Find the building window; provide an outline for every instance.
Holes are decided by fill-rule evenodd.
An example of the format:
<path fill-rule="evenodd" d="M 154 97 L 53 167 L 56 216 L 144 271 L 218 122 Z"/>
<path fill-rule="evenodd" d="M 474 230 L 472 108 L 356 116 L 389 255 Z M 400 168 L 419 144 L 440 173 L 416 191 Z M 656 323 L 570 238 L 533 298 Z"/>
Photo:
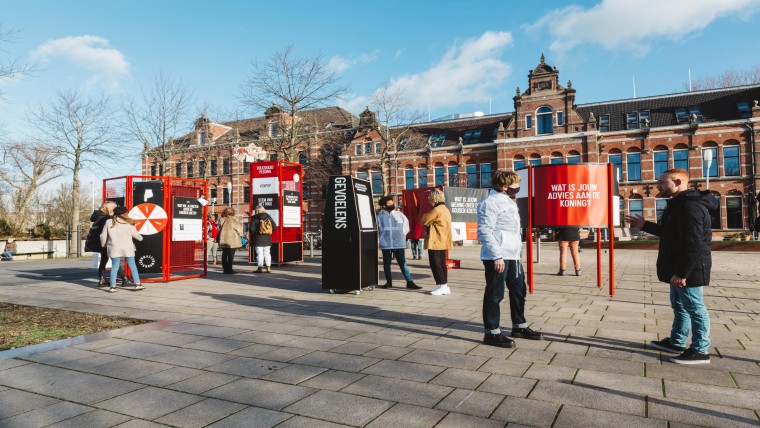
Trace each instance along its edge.
<path fill-rule="evenodd" d="M 536 114 L 537 116 L 537 134 L 549 134 L 553 133 L 553 118 L 552 111 L 550 107 L 546 106 L 539 108 Z"/>
<path fill-rule="evenodd" d="M 628 181 L 641 181 L 641 153 L 628 153 L 626 156 L 628 179 Z"/>
<path fill-rule="evenodd" d="M 243 163 L 243 173 L 248 174 L 250 173 L 250 163 L 244 160 Z"/>
<path fill-rule="evenodd" d="M 553 153 L 550 159 L 550 165 L 558 165 L 563 164 L 563 159 L 562 155 L 558 153 Z"/>
<path fill-rule="evenodd" d="M 414 187 L 414 170 L 411 168 L 409 168 L 405 170 L 405 188 L 408 189 L 413 189 Z"/>
<path fill-rule="evenodd" d="M 444 168 L 441 164 L 441 166 L 435 166 L 434 169 L 434 180 L 435 186 L 443 186 L 445 183 L 445 177 Z"/>
<path fill-rule="evenodd" d="M 182 175 L 182 166 L 181 162 L 178 161 L 175 165 L 175 176 L 177 177 L 181 177 Z"/>
<path fill-rule="evenodd" d="M 741 175 L 739 155 L 740 155 L 739 146 L 724 146 L 723 152 L 724 172 L 724 176 L 739 176 Z"/>
<path fill-rule="evenodd" d="M 430 139 L 430 143 L 432 147 L 439 147 L 443 146 L 444 141 L 445 143 L 447 133 L 445 132 L 439 132 L 441 133 L 437 133 L 431 134 Z"/>
<path fill-rule="evenodd" d="M 280 158 L 279 157 L 278 153 L 274 152 L 269 154 L 269 160 L 272 161 L 276 161 Z"/>
<path fill-rule="evenodd" d="M 688 107 L 680 107 L 675 109 L 676 119 L 676 123 L 681 124 L 690 122 L 692 116 L 694 116 L 696 122 L 701 123 L 705 121 L 702 115 L 701 110 L 699 106 L 690 106 Z"/>
<path fill-rule="evenodd" d="M 689 122 L 688 113 L 687 109 L 684 107 L 680 107 L 675 109 L 676 119 L 676 123 L 680 124 Z"/>
<path fill-rule="evenodd" d="M 751 118 L 751 111 L 749 103 L 745 101 L 742 101 L 737 103 L 737 108 L 739 116 L 742 119 L 746 119 Z"/>
<path fill-rule="evenodd" d="M 364 171 L 360 172 L 357 172 L 355 177 L 363 180 L 368 180 L 369 175 L 368 172 Z"/>
<path fill-rule="evenodd" d="M 465 131 L 463 138 L 463 144 L 478 144 L 482 133 L 482 128 L 477 128 L 479 129 L 469 130 Z"/>
<path fill-rule="evenodd" d="M 701 110 L 699 106 L 691 106 L 689 107 L 688 108 L 689 116 L 690 118 L 694 117 L 698 123 L 703 123 L 704 119 L 702 115 Z"/>
<path fill-rule="evenodd" d="M 710 148 L 704 148 L 702 152 L 702 162 L 703 176 L 707 177 L 709 173 L 709 177 L 718 177 L 718 164 L 717 147 L 712 147 Z M 712 152 L 713 157 L 712 162 L 709 167 L 709 172 L 707 169 L 708 165 L 705 159 L 705 152 Z"/>
<path fill-rule="evenodd" d="M 661 219 L 665 209 L 667 206 L 667 199 L 656 199 L 655 201 L 656 211 L 656 215 L 657 223 L 659 224 L 661 223 Z"/>
<path fill-rule="evenodd" d="M 673 150 L 673 158 L 674 168 L 680 168 L 689 171 L 688 150 L 686 149 L 679 149 L 677 150 Z"/>
<path fill-rule="evenodd" d="M 372 146 L 373 146 L 371 142 L 367 142 L 365 143 L 364 144 L 364 154 L 367 155 L 371 155 L 372 153 Z"/>
<path fill-rule="evenodd" d="M 278 127 L 277 123 L 273 122 L 268 124 L 268 136 L 270 137 L 274 137 L 277 133 Z"/>
<path fill-rule="evenodd" d="M 425 167 L 419 167 L 417 171 L 418 184 L 418 188 L 427 188 L 428 186 L 427 173 L 427 168 Z"/>
<path fill-rule="evenodd" d="M 643 217 L 643 200 L 641 199 L 629 199 L 629 215 L 634 216 L 638 215 Z"/>
<path fill-rule="evenodd" d="M 526 129 L 531 129 L 533 128 L 532 119 L 532 115 L 526 115 L 525 117 Z"/>
<path fill-rule="evenodd" d="M 561 111 L 559 111 L 556 113 L 557 117 L 557 125 L 559 126 L 564 125 L 564 119 L 563 112 Z"/>
<path fill-rule="evenodd" d="M 655 179 L 657 178 L 664 172 L 668 169 L 668 151 L 655 151 L 654 154 L 654 175 Z"/>
<path fill-rule="evenodd" d="M 490 188 L 492 184 L 491 181 L 492 178 L 491 173 L 491 163 L 484 163 L 480 165 L 480 188 Z"/>
<path fill-rule="evenodd" d="M 409 140 L 408 138 L 405 138 L 399 142 L 398 146 L 398 150 L 404 150 L 408 144 Z"/>
<path fill-rule="evenodd" d="M 187 170 L 187 176 L 188 178 L 192 178 L 194 174 L 194 166 L 192 161 L 188 161 L 187 164 L 186 168 Z"/>
<path fill-rule="evenodd" d="M 223 187 L 223 204 L 230 204 L 230 195 L 228 189 L 225 187 Z"/>
<path fill-rule="evenodd" d="M 478 188 L 478 184 L 477 164 L 466 164 L 467 184 L 467 188 Z"/>
<path fill-rule="evenodd" d="M 228 175 L 231 174 L 231 159 L 229 158 L 224 158 L 223 161 L 223 173 L 224 175 Z"/>
<path fill-rule="evenodd" d="M 298 156 L 298 163 L 304 166 L 306 166 L 308 162 L 307 157 L 307 155 L 305 151 L 299 151 Z"/>
<path fill-rule="evenodd" d="M 649 127 L 651 122 L 650 117 L 650 110 L 647 110 L 639 112 L 639 121 L 640 127 Z"/>
<path fill-rule="evenodd" d="M 458 187 L 459 185 L 458 165 L 449 165 L 448 168 L 448 172 L 449 178 L 448 182 L 450 187 Z"/>
<path fill-rule="evenodd" d="M 598 125 L 600 133 L 601 132 L 609 132 L 610 130 L 610 116 L 608 113 L 607 115 L 603 115 L 599 117 L 599 121 Z"/>
<path fill-rule="evenodd" d="M 212 176 L 216 176 L 217 174 L 217 160 L 211 160 L 210 163 L 210 175 Z"/>
<path fill-rule="evenodd" d="M 356 144 L 355 149 L 355 155 L 358 156 L 362 155 L 362 145 L 360 144 Z"/>
<path fill-rule="evenodd" d="M 151 165 L 150 170 L 150 175 L 152 176 L 156 176 L 156 165 Z"/>
<path fill-rule="evenodd" d="M 381 154 L 382 152 L 382 143 L 380 142 L 376 142 L 375 145 L 375 153 L 377 154 Z"/>
<path fill-rule="evenodd" d="M 214 187 L 210 189 L 210 196 L 212 204 L 214 204 L 217 202 L 218 192 L 217 194 L 217 189 L 218 188 Z"/>
<path fill-rule="evenodd" d="M 611 163 L 616 166 L 617 170 L 617 177 L 618 181 L 622 181 L 622 154 L 609 154 L 608 157 L 608 162 Z"/>
<path fill-rule="evenodd" d="M 373 194 L 380 195 L 383 193 L 382 178 L 380 171 L 371 171 L 372 187 Z"/>
<path fill-rule="evenodd" d="M 569 164 L 579 164 L 580 162 L 580 154 L 569 154 L 566 159 L 566 163 Z"/>
<path fill-rule="evenodd" d="M 531 156 L 531 158 L 529 160 L 529 164 L 532 166 L 536 166 L 541 165 L 541 160 L 540 156 Z"/>
<path fill-rule="evenodd" d="M 203 178 L 205 176 L 206 172 L 206 161 L 204 160 L 199 160 L 199 177 Z"/>
<path fill-rule="evenodd" d="M 244 203 L 250 203 L 251 190 L 250 186 L 244 186 L 243 189 L 243 198 Z"/>
<path fill-rule="evenodd" d="M 742 197 L 740 196 L 726 196 L 726 220 L 728 229 L 742 229 L 744 226 L 743 222 Z"/>
<path fill-rule="evenodd" d="M 524 169 L 526 165 L 525 160 L 526 159 L 514 159 L 513 162 L 513 168 L 516 172 L 518 170 Z"/>
<path fill-rule="evenodd" d="M 627 128 L 625 129 L 638 129 L 639 127 L 639 116 L 637 112 L 633 112 L 635 113 L 628 113 L 626 116 Z"/>

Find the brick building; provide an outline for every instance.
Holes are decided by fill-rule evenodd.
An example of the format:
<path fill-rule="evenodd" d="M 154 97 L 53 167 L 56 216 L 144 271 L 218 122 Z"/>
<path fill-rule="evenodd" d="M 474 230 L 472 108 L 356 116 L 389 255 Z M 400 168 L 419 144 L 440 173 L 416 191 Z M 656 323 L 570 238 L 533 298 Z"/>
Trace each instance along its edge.
<path fill-rule="evenodd" d="M 387 141 L 374 113 L 366 109 L 358 119 L 336 106 L 303 113 L 316 125 L 313 134 L 305 138 L 298 159 L 307 166 L 305 199 L 307 203 L 306 228 L 312 230 L 319 229 L 324 202 L 321 198 L 325 174 L 342 172 L 370 180 L 375 194 L 399 195 L 402 189 L 442 185 L 468 187 L 490 187 L 491 172 L 498 168 L 521 169 L 527 165 L 592 162 L 611 162 L 621 166 L 620 213 L 639 213 L 654 221 L 664 208 L 665 200 L 658 195 L 655 186 L 658 173 L 678 166 L 689 170 L 695 188 L 705 189 L 709 178 L 710 190 L 720 197 L 720 216 L 713 219 L 713 227 L 717 235 L 749 230 L 756 216 L 758 180 L 754 139 L 760 128 L 760 85 L 756 85 L 582 104 L 575 104 L 576 91 L 569 80 L 565 86 L 560 84 L 559 70 L 547 64 L 543 55 L 539 64 L 528 73 L 527 90 L 516 89 L 513 112 L 489 115 L 462 115 L 443 120 L 400 126 L 392 129 L 393 141 Z M 267 149 L 279 126 L 287 126 L 273 107 L 261 118 L 215 124 L 204 118 L 197 120 L 195 132 L 177 140 L 172 151 L 168 174 L 201 177 L 202 169 L 211 183 L 212 194 L 222 204 L 243 205 L 247 200 L 247 164 L 232 161 L 229 152 L 253 142 Z M 156 158 L 146 151 L 143 164 L 144 174 L 155 172 Z M 713 153 L 713 162 L 708 171 L 704 158 L 707 151 Z M 233 182 L 233 195 L 227 195 L 225 184 Z M 213 168 L 200 168 L 200 161 Z M 334 162 L 324 162 L 334 156 Z"/>

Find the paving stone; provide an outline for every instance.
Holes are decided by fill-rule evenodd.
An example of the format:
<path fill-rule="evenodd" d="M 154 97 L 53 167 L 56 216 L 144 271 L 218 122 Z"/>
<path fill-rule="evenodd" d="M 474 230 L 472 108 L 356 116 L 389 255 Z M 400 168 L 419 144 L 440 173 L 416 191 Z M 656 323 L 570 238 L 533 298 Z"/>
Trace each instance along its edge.
<path fill-rule="evenodd" d="M 320 391 L 287 407 L 284 411 L 300 415 L 352 426 L 362 426 L 367 424 L 393 405 L 387 401 L 330 391 Z"/>
<path fill-rule="evenodd" d="M 152 420 L 191 405 L 204 399 L 198 396 L 170 390 L 151 387 L 147 387 L 143 389 L 125 394 L 121 396 L 97 403 L 95 406 L 99 408 L 129 415 L 137 418 Z"/>
<path fill-rule="evenodd" d="M 446 369 L 444 367 L 401 361 L 381 361 L 363 370 L 362 373 L 389 377 L 416 381 L 421 382 L 425 382 L 429 381 Z"/>
<path fill-rule="evenodd" d="M 413 352 L 413 350 L 404 347 L 400 347 L 387 345 L 378 346 L 377 344 L 367 343 L 371 346 L 376 346 L 375 348 L 363 354 L 364 356 L 369 357 L 385 359 L 398 359 L 411 352 Z M 336 350 L 335 352 L 340 352 Z"/>
<path fill-rule="evenodd" d="M 257 379 L 249 379 L 243 378 L 205 392 L 203 395 L 230 401 L 238 402 L 269 409 L 280 410 L 316 392 L 314 389 L 300 386 L 289 385 Z"/>
<path fill-rule="evenodd" d="M 521 376 L 531 367 L 532 363 L 523 361 L 511 360 L 502 360 L 497 358 L 493 358 L 485 362 L 481 367 L 476 370 L 483 372 L 513 376 Z"/>
<path fill-rule="evenodd" d="M 476 371 L 453 368 L 448 368 L 440 374 L 430 381 L 430 383 L 454 387 L 455 388 L 474 389 L 478 387 L 489 375 L 486 373 Z"/>
<path fill-rule="evenodd" d="M 735 388 L 731 388 L 682 382 L 670 380 L 665 380 L 665 394 L 669 399 L 695 401 L 741 408 L 752 409 L 760 409 L 760 391 L 746 390 L 742 390 Z"/>
<path fill-rule="evenodd" d="M 486 357 L 467 355 L 455 353 L 426 350 L 416 350 L 400 358 L 400 360 L 424 364 L 472 370 L 476 370 L 480 367 L 487 361 Z"/>
<path fill-rule="evenodd" d="M 250 331 L 247 332 L 228 337 L 229 339 L 240 340 L 259 344 L 272 345 L 278 345 L 282 343 L 290 341 L 298 337 L 296 336 L 287 334 L 257 331 Z"/>
<path fill-rule="evenodd" d="M 60 401 L 56 399 L 39 395 L 24 391 L 13 389 L 4 389 L 0 394 L 0 419 L 8 418 L 34 409 L 46 407 Z"/>
<path fill-rule="evenodd" d="M 313 352 L 313 350 L 309 349 L 298 348 L 279 346 L 276 349 L 269 352 L 258 355 L 257 357 L 265 360 L 286 362 L 290 361 L 294 359 Z"/>
<path fill-rule="evenodd" d="M 506 426 L 504 422 L 456 413 L 449 413 L 446 417 L 437 424 L 435 428 L 498 428 Z"/>
<path fill-rule="evenodd" d="M 644 376 L 644 363 L 638 362 L 624 362 L 597 357 L 566 354 L 557 354 L 550 364 L 560 366 L 583 369 L 625 374 L 636 376 Z"/>
<path fill-rule="evenodd" d="M 27 364 L 31 362 L 18 359 L 0 359 L 0 371 Z"/>
<path fill-rule="evenodd" d="M 325 368 L 293 364 L 262 377 L 261 379 L 290 384 L 298 384 L 316 376 L 327 370 Z"/>
<path fill-rule="evenodd" d="M 636 394 L 657 397 L 663 397 L 663 392 L 662 381 L 658 379 L 643 378 L 643 377 L 618 374 L 581 369 L 578 372 L 573 382 L 574 385 L 588 386 L 618 391 L 630 392 Z"/>
<path fill-rule="evenodd" d="M 394 379 L 369 375 L 355 382 L 342 390 L 342 392 L 409 404 L 427 407 L 432 407 L 452 391 L 452 388 L 441 386 L 398 379 Z"/>
<path fill-rule="evenodd" d="M 492 414 L 491 418 L 494 419 L 509 422 L 510 427 L 515 423 L 522 423 L 530 426 L 541 427 L 550 427 L 553 422 L 559 408 L 559 404 L 517 397 L 507 396 Z"/>
<path fill-rule="evenodd" d="M 132 380 L 173 368 L 171 365 L 155 362 L 129 358 L 124 360 L 112 363 L 100 365 L 87 371 L 94 373 L 126 380 Z"/>
<path fill-rule="evenodd" d="M 735 374 L 733 375 L 741 389 L 746 389 L 756 391 L 760 391 L 760 376 L 747 375 L 743 374 Z"/>
<path fill-rule="evenodd" d="M 173 332 L 202 336 L 220 338 L 224 338 L 248 332 L 248 330 L 237 328 L 222 327 L 210 325 L 197 324 L 186 322 L 163 328 L 162 331 Z"/>
<path fill-rule="evenodd" d="M 188 349 L 178 349 L 167 353 L 161 354 L 145 358 L 146 359 L 167 364 L 200 369 L 219 364 L 237 357 L 233 355 L 222 354 L 204 351 Z"/>
<path fill-rule="evenodd" d="M 98 354 L 94 356 L 82 359 L 74 360 L 56 364 L 56 366 L 80 371 L 91 371 L 101 365 L 125 361 L 128 358 L 123 356 L 108 354 Z"/>
<path fill-rule="evenodd" d="M 194 335 L 190 335 L 156 330 L 151 330 L 147 331 L 142 331 L 123 336 L 122 339 L 141 342 L 145 342 L 169 346 L 180 346 L 200 340 L 206 339 L 206 337 Z"/>
<path fill-rule="evenodd" d="M 206 368 L 206 370 L 211 371 L 224 373 L 232 375 L 254 378 L 258 378 L 279 370 L 288 366 L 287 363 L 242 357 L 238 357 L 231 360 L 215 365 Z"/>
<path fill-rule="evenodd" d="M 522 397 L 526 397 L 538 382 L 536 380 L 497 374 L 493 374 L 480 385 L 477 389 L 479 391 L 490 392 L 498 394 Z"/>
<path fill-rule="evenodd" d="M 309 418 L 302 416 L 294 416 L 277 425 L 277 428 L 348 428 L 349 426 L 315 419 Z"/>
<path fill-rule="evenodd" d="M 331 339 L 311 337 L 296 337 L 295 339 L 281 344 L 283 346 L 313 350 L 328 351 L 346 343 L 345 341 Z"/>
<path fill-rule="evenodd" d="M 133 419 L 128 421 L 121 424 L 115 426 L 114 428 L 165 428 L 165 425 L 139 419 Z"/>
<path fill-rule="evenodd" d="M 172 368 L 135 379 L 135 381 L 141 383 L 159 387 L 161 387 L 200 375 L 205 372 L 195 369 L 184 367 L 172 367 Z"/>
<path fill-rule="evenodd" d="M 446 415 L 444 411 L 397 403 L 374 420 L 366 427 L 371 428 L 398 427 L 408 426 L 421 428 L 432 427 Z"/>
<path fill-rule="evenodd" d="M 646 376 L 650 378 L 656 378 L 681 381 L 692 383 L 698 383 L 728 387 L 735 387 L 736 385 L 730 374 L 724 371 L 714 370 L 710 366 L 679 365 L 668 362 L 660 363 L 646 364 Z"/>
<path fill-rule="evenodd" d="M 530 393 L 529 398 L 564 404 L 574 405 L 580 407 L 591 408 L 641 416 L 645 415 L 645 409 L 646 405 L 644 397 L 629 393 L 606 390 L 601 390 L 585 386 L 573 385 L 541 380 Z"/>
<path fill-rule="evenodd" d="M 377 363 L 380 359 L 367 357 L 318 351 L 315 351 L 291 361 L 293 363 L 323 367 L 338 370 L 352 371 L 359 372 L 373 364 Z"/>
<path fill-rule="evenodd" d="M 194 394 L 200 394 L 211 389 L 218 387 L 239 379 L 239 376 L 230 375 L 222 373 L 208 372 L 202 372 L 201 374 L 169 385 L 168 384 L 167 388 L 189 393 Z"/>
<path fill-rule="evenodd" d="M 115 426 L 130 420 L 132 417 L 102 410 L 96 409 L 71 418 L 49 425 L 48 428 L 105 428 Z"/>
<path fill-rule="evenodd" d="M 487 418 L 504 399 L 505 395 L 464 389 L 456 389 L 438 404 L 434 407 L 437 409 Z"/>
<path fill-rule="evenodd" d="M 334 370 L 329 370 L 307 380 L 300 385 L 303 386 L 318 389 L 337 391 L 364 377 L 365 375 L 357 373 Z"/>
<path fill-rule="evenodd" d="M 117 355 L 133 358 L 143 358 L 165 353 L 170 352 L 176 349 L 175 347 L 167 346 L 159 344 L 133 341 L 121 341 L 121 343 L 115 345 L 99 348 L 98 351 L 99 352 Z"/>
<path fill-rule="evenodd" d="M 209 398 L 164 416 L 155 421 L 173 426 L 192 427 L 203 427 L 207 425 L 229 416 L 247 407 L 246 405 L 217 399 Z"/>
<path fill-rule="evenodd" d="M 610 427 L 623 428 L 667 428 L 668 424 L 664 420 L 649 419 L 639 416 L 627 415 L 594 409 L 582 408 L 569 405 L 564 405 L 561 410 L 552 428 L 573 428 L 581 426 L 586 427 L 593 427 L 606 428 Z"/>
<path fill-rule="evenodd" d="M 247 408 L 214 423 L 208 426 L 215 428 L 247 428 L 251 427 L 262 428 L 267 428 L 275 426 L 291 417 L 291 415 L 277 411 L 255 407 L 247 407 Z"/>
<path fill-rule="evenodd" d="M 65 348 L 59 349 L 34 354 L 23 357 L 26 360 L 45 364 L 54 365 L 84 358 L 96 356 L 99 355 L 95 352 L 69 347 Z"/>
<path fill-rule="evenodd" d="M 279 347 L 274 345 L 259 344 L 255 344 L 249 346 L 237 349 L 229 352 L 229 354 L 238 356 L 251 357 L 256 357 L 260 355 L 279 350 Z"/>
<path fill-rule="evenodd" d="M 85 413 L 90 412 L 92 408 L 78 404 L 67 402 L 60 402 L 44 407 L 38 408 L 6 419 L 0 420 L 0 426 L 7 427 L 43 427 Z"/>
<path fill-rule="evenodd" d="M 228 353 L 234 350 L 250 346 L 249 342 L 231 339 L 219 338 L 211 338 L 197 341 L 182 346 L 189 349 L 194 349 L 220 353 Z"/>
<path fill-rule="evenodd" d="M 394 335 L 375 333 L 363 333 L 352 337 L 351 340 L 357 342 L 364 342 L 387 346 L 406 347 L 411 345 L 420 340 L 420 338 L 414 337 Z"/>
<path fill-rule="evenodd" d="M 677 423 L 719 428 L 728 427 L 757 427 L 760 423 L 756 412 L 746 409 L 740 409 L 730 406 L 709 404 L 705 403 L 667 398 L 655 398 L 648 401 L 648 418 L 665 420 Z"/>
<path fill-rule="evenodd" d="M 519 347 L 509 356 L 508 360 L 524 361 L 534 363 L 540 363 L 547 364 L 551 362 L 555 355 L 555 353 L 538 350 L 524 349 L 520 349 Z"/>
<path fill-rule="evenodd" d="M 527 372 L 523 376 L 523 377 L 541 380 L 545 380 L 560 381 L 570 383 L 573 379 L 578 370 L 574 368 L 541 364 L 537 363 L 531 365 Z"/>
<path fill-rule="evenodd" d="M 378 345 L 369 343 L 359 342 L 349 342 L 342 345 L 336 347 L 331 350 L 331 352 L 342 353 L 356 355 L 361 355 L 366 353 L 378 347 Z"/>

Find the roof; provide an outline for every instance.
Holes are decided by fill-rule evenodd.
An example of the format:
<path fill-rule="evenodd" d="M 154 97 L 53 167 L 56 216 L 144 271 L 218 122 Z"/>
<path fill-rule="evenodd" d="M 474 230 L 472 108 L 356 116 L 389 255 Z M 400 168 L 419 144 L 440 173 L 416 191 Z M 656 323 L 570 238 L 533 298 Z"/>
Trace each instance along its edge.
<path fill-rule="evenodd" d="M 511 112 L 491 115 L 445 121 L 428 122 L 416 124 L 411 127 L 412 135 L 404 149 L 409 150 L 424 148 L 430 139 L 433 147 L 457 146 L 460 136 L 464 140 L 467 135 L 470 141 L 463 141 L 464 144 L 473 144 L 493 142 L 496 130 L 501 122 L 506 128 L 512 117 Z M 433 137 L 442 139 L 439 144 L 432 140 Z M 476 137 L 475 131 L 481 129 L 480 135 Z M 400 127 L 395 129 L 401 131 Z"/>
<path fill-rule="evenodd" d="M 609 131 L 618 131 L 627 129 L 627 113 L 650 111 L 649 127 L 661 127 L 679 124 L 676 118 L 676 108 L 680 108 L 694 106 L 699 107 L 705 122 L 725 121 L 741 119 L 737 106 L 737 102 L 748 102 L 751 108 L 755 99 L 760 100 L 760 84 L 673 94 L 648 97 L 583 104 L 576 106 L 576 110 L 586 121 L 592 112 L 597 120 L 604 115 L 609 115 Z"/>

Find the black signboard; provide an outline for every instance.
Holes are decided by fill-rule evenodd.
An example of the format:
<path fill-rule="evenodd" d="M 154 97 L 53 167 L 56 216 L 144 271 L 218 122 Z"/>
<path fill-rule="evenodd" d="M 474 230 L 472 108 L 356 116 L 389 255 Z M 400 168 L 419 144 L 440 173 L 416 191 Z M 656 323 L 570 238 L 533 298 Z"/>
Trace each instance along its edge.
<path fill-rule="evenodd" d="M 135 260 L 140 273 L 161 273 L 163 266 L 163 229 L 156 233 L 148 234 L 143 234 L 143 240 L 136 243 L 136 251 Z M 163 183 L 158 181 L 133 182 L 133 192 L 132 201 L 133 207 L 143 204 L 152 204 L 164 209 L 164 190 Z"/>

